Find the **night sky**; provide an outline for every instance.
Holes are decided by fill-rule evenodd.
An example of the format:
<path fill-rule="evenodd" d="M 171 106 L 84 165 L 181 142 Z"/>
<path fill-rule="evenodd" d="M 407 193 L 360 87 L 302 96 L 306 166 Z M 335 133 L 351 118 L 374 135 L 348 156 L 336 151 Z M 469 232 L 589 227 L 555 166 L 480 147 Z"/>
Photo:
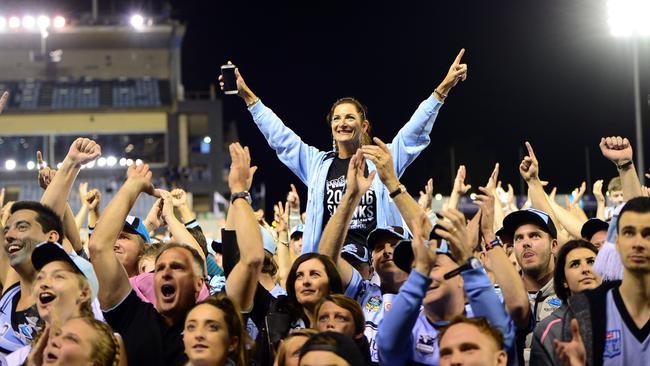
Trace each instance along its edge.
<path fill-rule="evenodd" d="M 454 149 L 455 163 L 468 166 L 468 182 L 475 187 L 485 182 L 495 162 L 502 163 L 501 178 L 519 190 L 520 181 L 517 169 L 525 139 L 531 141 L 540 160 L 541 176 L 564 193 L 587 179 L 610 178 L 616 174 L 615 167 L 601 156 L 597 145 L 601 136 L 616 134 L 627 136 L 634 142 L 634 124 L 631 43 L 608 34 L 605 0 L 419 1 L 255 1 L 171 0 L 171 15 L 188 25 L 183 47 L 183 79 L 186 91 L 203 90 L 216 81 L 220 65 L 230 59 L 238 66 L 251 89 L 308 143 L 322 149 L 331 149 L 331 136 L 324 118 L 334 100 L 352 95 L 367 105 L 374 135 L 390 141 L 423 99 L 439 84 L 460 48 L 467 48 L 463 61 L 469 64 L 468 80 L 454 88 L 440 112 L 431 134 L 432 142 L 401 178 L 414 195 L 433 176 L 435 191 L 448 194 L 452 184 L 450 151 Z M 256 178 L 266 181 L 270 200 L 279 200 L 297 178 L 275 158 L 238 96 L 223 96 L 225 121 L 236 121 L 242 143 L 251 147 L 253 163 L 261 166 Z M 650 37 L 640 42 L 642 110 L 646 137 L 650 135 L 648 99 L 650 78 Z M 138 4 L 164 10 L 158 1 L 117 1 L 123 9 L 137 9 Z M 591 176 L 587 176 L 585 147 L 588 153 Z M 646 146 L 646 165 L 650 165 L 650 146 Z M 303 199 L 307 199 L 305 186 L 298 184 Z M 87 7 L 88 1 L 69 1 L 80 6 Z"/>

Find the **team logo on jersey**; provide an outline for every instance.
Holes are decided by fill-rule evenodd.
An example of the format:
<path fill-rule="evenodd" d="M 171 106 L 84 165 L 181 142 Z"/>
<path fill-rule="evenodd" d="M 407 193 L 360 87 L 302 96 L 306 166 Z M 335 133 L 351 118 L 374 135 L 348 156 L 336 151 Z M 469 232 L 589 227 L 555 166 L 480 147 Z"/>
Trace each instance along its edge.
<path fill-rule="evenodd" d="M 381 306 L 382 300 L 380 296 L 372 296 L 367 302 L 365 307 L 367 312 L 375 312 L 379 310 Z"/>
<path fill-rule="evenodd" d="M 603 356 L 607 358 L 612 358 L 621 355 L 621 331 L 619 330 L 606 331 L 606 336 Z"/>
<path fill-rule="evenodd" d="M 419 334 L 418 339 L 417 345 L 416 346 L 416 350 L 422 353 L 431 354 L 434 352 L 435 348 L 434 343 L 435 345 L 435 337 L 425 334 Z"/>

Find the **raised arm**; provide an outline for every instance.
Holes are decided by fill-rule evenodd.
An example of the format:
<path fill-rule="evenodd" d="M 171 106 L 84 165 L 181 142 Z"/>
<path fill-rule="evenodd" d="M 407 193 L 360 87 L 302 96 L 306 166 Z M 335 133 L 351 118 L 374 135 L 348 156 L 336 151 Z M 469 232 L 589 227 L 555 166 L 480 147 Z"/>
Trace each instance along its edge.
<path fill-rule="evenodd" d="M 254 121 L 264 136 L 270 146 L 276 153 L 281 162 L 284 164 L 306 184 L 308 180 L 308 174 L 311 167 L 311 163 L 321 151 L 304 143 L 298 135 L 284 124 L 282 120 L 269 108 L 265 106 L 249 87 L 246 83 L 238 68 L 235 71 L 238 94 L 244 101 L 252 116 Z M 222 91 L 224 87 L 221 75 L 219 78 Z"/>
<path fill-rule="evenodd" d="M 88 204 L 86 198 L 88 194 L 88 182 L 80 182 L 78 191 L 79 191 L 80 208 L 76 215 L 74 219 L 78 230 L 82 228 L 87 217 L 88 211 Z"/>
<path fill-rule="evenodd" d="M 43 194 L 40 202 L 52 208 L 63 220 L 63 218 L 69 194 L 78 173 L 82 165 L 94 160 L 101 155 L 101 147 L 92 140 L 85 138 L 77 138 L 71 145 L 62 165 Z M 40 167 L 43 163 L 41 153 L 37 152 L 37 157 Z"/>
<path fill-rule="evenodd" d="M 604 221 L 606 220 L 605 215 L 605 197 L 602 191 L 603 180 L 599 178 L 593 185 L 592 192 L 594 196 L 597 203 L 597 207 L 596 218 L 600 219 Z"/>
<path fill-rule="evenodd" d="M 176 241 L 188 245 L 195 249 L 203 259 L 203 268 L 206 269 L 205 256 L 204 251 L 191 233 L 187 229 L 183 223 L 175 216 L 174 211 L 173 199 L 171 193 L 165 191 L 161 191 L 163 203 L 162 208 L 162 218 L 166 224 L 169 231 L 175 242 Z"/>
<path fill-rule="evenodd" d="M 618 136 L 612 136 L 601 139 L 599 146 L 604 157 L 616 165 L 622 185 L 624 199 L 627 201 L 633 198 L 638 197 L 643 195 L 641 184 L 633 163 L 633 150 L 628 139 Z"/>
<path fill-rule="evenodd" d="M 335 213 L 328 222 L 323 232 L 319 246 L 319 253 L 329 256 L 337 265 L 344 287 L 348 286 L 352 278 L 353 272 L 353 267 L 339 255 L 342 247 L 355 211 L 362 197 L 370 187 L 375 176 L 376 172 L 370 172 L 367 178 L 364 175 L 365 169 L 365 165 L 364 153 L 359 149 L 354 156 L 350 160 L 346 177 L 347 183 L 346 190 Z"/>
<path fill-rule="evenodd" d="M 471 190 L 471 185 L 465 185 L 466 170 L 465 166 L 461 165 L 458 169 L 456 177 L 455 177 L 453 186 L 446 208 L 449 209 L 457 209 L 459 204 L 460 199 L 470 188 Z"/>
<path fill-rule="evenodd" d="M 507 254 L 501 245 L 496 242 L 496 237 L 493 224 L 494 219 L 493 210 L 495 198 L 491 191 L 483 187 L 479 187 L 481 194 L 477 195 L 476 202 L 481 209 L 481 221 L 480 230 L 485 243 L 484 247 L 492 268 L 497 269 L 493 272 L 495 281 L 501 288 L 506 307 L 509 313 L 516 324 L 521 327 L 525 327 L 528 323 L 530 314 L 530 306 L 526 290 L 523 281 L 513 265 L 512 266 Z M 489 187 L 491 182 L 487 182 Z"/>
<path fill-rule="evenodd" d="M 232 201 L 228 213 L 228 220 L 235 229 L 240 256 L 239 260 L 230 273 L 226 280 L 226 290 L 229 296 L 239 303 L 242 311 L 249 311 L 252 307 L 255 294 L 264 259 L 264 252 L 262 238 L 258 224 L 252 208 L 246 199 L 241 198 Z M 229 187 L 232 194 L 247 192 L 251 185 L 256 167 L 250 167 L 250 154 L 248 148 L 244 148 L 238 143 L 234 143 L 229 146 L 232 161 L 228 179 Z"/>
<path fill-rule="evenodd" d="M 382 182 L 390 192 L 396 192 L 399 188 L 401 192 L 392 198 L 400 213 L 412 232 L 414 228 L 409 226 L 414 222 L 424 214 L 424 210 L 413 198 L 400 183 L 396 172 L 393 168 L 393 163 L 391 153 L 387 145 L 377 137 L 372 138 L 377 145 L 365 145 L 360 149 L 363 151 L 364 157 L 370 160 L 375 164 L 379 176 Z M 424 227 L 420 228 L 423 232 L 430 233 L 433 225 L 428 220 Z"/>
<path fill-rule="evenodd" d="M 127 169 L 127 179 L 105 209 L 102 217 L 89 240 L 89 255 L 99 282 L 99 292 L 98 296 L 102 310 L 107 310 L 116 306 L 128 295 L 131 288 L 126 270 L 118 260 L 113 251 L 113 247 L 124 225 L 127 216 L 141 192 L 145 192 L 152 195 L 156 194 L 151 180 L 152 174 L 147 164 L 139 165 L 134 164 Z"/>
<path fill-rule="evenodd" d="M 276 249 L 278 269 L 278 283 L 285 289 L 285 283 L 292 265 L 292 261 L 289 252 L 289 236 L 288 232 L 289 212 L 289 204 L 288 202 L 283 205 L 282 202 L 278 202 L 274 208 L 274 217 L 276 224 L 274 230 L 276 231 L 278 244 Z"/>

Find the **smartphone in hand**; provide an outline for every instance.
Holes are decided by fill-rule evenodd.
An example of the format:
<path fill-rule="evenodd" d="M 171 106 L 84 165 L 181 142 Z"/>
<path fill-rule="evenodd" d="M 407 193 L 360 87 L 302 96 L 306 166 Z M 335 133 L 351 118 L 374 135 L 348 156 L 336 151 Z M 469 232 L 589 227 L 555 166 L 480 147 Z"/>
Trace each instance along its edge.
<path fill-rule="evenodd" d="M 223 77 L 224 87 L 224 93 L 228 95 L 238 94 L 236 79 L 235 70 L 236 66 L 232 64 L 221 65 L 221 72 Z"/>

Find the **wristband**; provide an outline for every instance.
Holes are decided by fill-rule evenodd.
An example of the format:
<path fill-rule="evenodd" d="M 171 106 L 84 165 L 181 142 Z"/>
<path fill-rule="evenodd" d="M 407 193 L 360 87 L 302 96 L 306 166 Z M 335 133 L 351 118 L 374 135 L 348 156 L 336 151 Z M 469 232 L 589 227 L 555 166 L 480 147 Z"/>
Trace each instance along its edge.
<path fill-rule="evenodd" d="M 485 244 L 486 251 L 488 251 L 492 250 L 495 246 L 503 247 L 503 245 L 500 239 L 498 237 L 488 243 Z"/>
<path fill-rule="evenodd" d="M 406 188 L 404 185 L 400 184 L 399 184 L 397 188 L 394 191 L 390 192 L 389 196 L 391 199 L 394 198 L 400 194 L 404 192 L 406 192 Z"/>
<path fill-rule="evenodd" d="M 617 169 L 620 170 L 624 170 L 633 165 L 633 161 L 631 160 L 627 162 L 620 165 L 617 165 Z"/>
<path fill-rule="evenodd" d="M 443 100 L 447 98 L 448 95 L 446 95 L 440 92 L 436 89 L 434 89 L 434 93 L 437 93 Z"/>

